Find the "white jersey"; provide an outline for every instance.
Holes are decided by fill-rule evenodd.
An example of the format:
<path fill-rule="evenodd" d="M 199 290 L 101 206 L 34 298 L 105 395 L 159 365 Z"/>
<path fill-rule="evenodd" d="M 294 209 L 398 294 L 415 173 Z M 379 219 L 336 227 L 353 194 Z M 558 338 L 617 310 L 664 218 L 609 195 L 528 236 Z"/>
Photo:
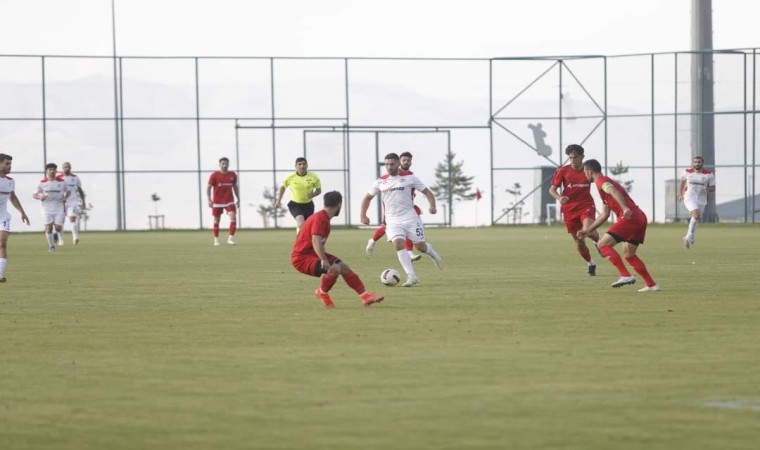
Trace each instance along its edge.
<path fill-rule="evenodd" d="M 405 173 L 403 175 L 391 176 L 387 174 L 381 177 L 374 182 L 367 194 L 374 196 L 381 192 L 386 224 L 392 224 L 418 220 L 418 216 L 414 208 L 414 194 L 415 190 L 423 191 L 426 187 L 425 184 L 413 174 Z"/>
<path fill-rule="evenodd" d="M 46 178 L 41 180 L 35 192 L 38 194 L 45 194 L 47 197 L 41 203 L 43 215 L 51 214 L 62 213 L 64 209 L 64 199 L 65 195 L 68 191 L 65 181 L 61 177 L 57 177 L 51 181 Z"/>
<path fill-rule="evenodd" d="M 75 174 L 72 173 L 69 175 L 62 174 L 58 176 L 63 179 L 69 191 L 69 196 L 66 202 L 66 207 L 67 211 L 71 211 L 78 208 L 79 204 L 79 191 L 81 188 L 81 179 Z"/>
<path fill-rule="evenodd" d="M 711 186 L 715 186 L 715 179 L 713 171 L 702 169 L 698 171 L 693 168 L 687 168 L 682 174 L 680 179 L 686 182 L 686 188 L 683 194 L 685 201 L 695 202 L 700 205 L 707 205 L 707 189 Z"/>
<path fill-rule="evenodd" d="M 15 180 L 9 177 L 0 177 L 0 215 L 8 214 L 8 204 L 10 196 L 15 190 Z"/>

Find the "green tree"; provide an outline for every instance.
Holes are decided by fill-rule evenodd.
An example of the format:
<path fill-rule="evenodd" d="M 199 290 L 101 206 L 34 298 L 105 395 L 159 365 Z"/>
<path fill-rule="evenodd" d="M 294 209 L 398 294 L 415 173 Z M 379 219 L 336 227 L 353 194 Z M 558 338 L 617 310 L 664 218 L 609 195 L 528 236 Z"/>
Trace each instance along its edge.
<path fill-rule="evenodd" d="M 257 211 L 263 220 L 264 228 L 268 228 L 270 219 L 275 217 L 279 218 L 284 217 L 287 209 L 283 207 L 279 208 L 275 208 L 276 197 L 275 196 L 275 190 L 267 187 L 262 194 L 265 200 L 265 203 L 258 205 Z M 250 206 L 256 206 L 255 204 Z"/>
<path fill-rule="evenodd" d="M 476 198 L 476 193 L 472 192 L 473 176 L 468 176 L 464 175 L 463 170 L 464 161 L 455 162 L 455 156 L 457 155 L 449 150 L 444 161 L 437 164 L 435 171 L 436 184 L 429 189 L 434 193 L 436 198 L 446 202 L 448 205 L 448 222 L 450 225 L 453 213 L 453 200 L 472 200 Z"/>
<path fill-rule="evenodd" d="M 621 175 L 629 172 L 629 167 L 624 165 L 622 161 L 619 161 L 615 167 L 610 168 L 610 172 L 613 176 L 615 180 L 623 186 L 628 193 L 632 192 L 633 184 L 635 180 L 631 180 L 623 181 Z"/>

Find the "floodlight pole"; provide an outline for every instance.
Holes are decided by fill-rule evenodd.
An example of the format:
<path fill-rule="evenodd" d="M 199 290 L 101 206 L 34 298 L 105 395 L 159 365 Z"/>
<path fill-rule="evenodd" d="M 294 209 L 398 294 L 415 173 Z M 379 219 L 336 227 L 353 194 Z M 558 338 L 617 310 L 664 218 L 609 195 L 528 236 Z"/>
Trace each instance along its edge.
<path fill-rule="evenodd" d="M 112 43 L 113 72 L 114 90 L 114 123 L 115 129 L 116 191 L 116 204 L 117 222 L 116 227 L 117 231 L 121 231 L 125 230 L 123 212 L 123 198 L 122 173 L 123 169 L 122 164 L 120 140 L 119 105 L 118 88 L 117 52 L 116 41 L 115 0 L 111 0 Z"/>

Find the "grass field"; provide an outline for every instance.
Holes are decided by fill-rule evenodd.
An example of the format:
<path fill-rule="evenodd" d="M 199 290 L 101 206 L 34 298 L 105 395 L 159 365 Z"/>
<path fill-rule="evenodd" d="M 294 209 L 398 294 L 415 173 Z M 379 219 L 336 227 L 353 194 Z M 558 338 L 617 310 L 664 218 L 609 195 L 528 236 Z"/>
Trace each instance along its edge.
<path fill-rule="evenodd" d="M 400 267 L 389 245 L 379 245 L 373 259 L 363 253 L 370 231 L 334 229 L 327 248 L 350 264 L 370 288 L 386 295 L 385 302 L 364 309 L 355 294 L 340 280 L 332 292 L 337 310 L 325 310 L 313 295 L 318 280 L 296 273 L 288 262 L 294 231 L 239 231 L 237 246 L 212 247 L 210 232 L 84 233 L 80 246 L 67 245 L 49 255 L 42 233 L 11 235 L 8 282 L 0 286 L 0 449 L 503 449 L 757 449 L 760 440 L 760 226 L 703 225 L 696 246 L 687 252 L 680 243 L 686 225 L 653 225 L 639 253 L 664 291 L 656 293 L 636 293 L 643 283 L 614 290 L 608 286 L 618 277 L 611 265 L 596 254 L 598 277 L 590 278 L 563 227 L 527 227 L 472 229 L 430 229 L 427 233 L 448 266 L 439 272 L 428 258 L 416 263 L 422 284 L 412 289 L 383 287 L 377 279 L 383 267 Z"/>

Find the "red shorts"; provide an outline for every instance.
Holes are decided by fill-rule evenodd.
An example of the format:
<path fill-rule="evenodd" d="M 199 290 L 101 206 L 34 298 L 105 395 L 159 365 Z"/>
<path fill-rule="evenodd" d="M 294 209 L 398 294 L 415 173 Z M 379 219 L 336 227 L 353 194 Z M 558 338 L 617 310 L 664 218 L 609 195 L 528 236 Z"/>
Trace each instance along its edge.
<path fill-rule="evenodd" d="M 631 219 L 620 218 L 605 232 L 610 235 L 618 242 L 627 242 L 635 245 L 639 245 L 644 243 L 648 220 L 646 216 L 643 212 L 635 213 Z"/>
<path fill-rule="evenodd" d="M 230 212 L 234 212 L 236 211 L 236 207 L 234 203 L 230 204 L 229 204 L 225 207 L 212 207 L 212 216 L 217 217 L 221 216 L 224 211 Z"/>
<path fill-rule="evenodd" d="M 291 255 L 291 263 L 296 270 L 307 275 L 319 277 L 326 272 L 322 269 L 320 258 L 316 255 Z M 331 254 L 327 254 L 328 261 L 333 264 L 341 260 Z"/>
<path fill-rule="evenodd" d="M 596 217 L 596 210 L 594 206 L 591 206 L 579 211 L 572 211 L 567 214 L 563 213 L 563 217 L 568 233 L 574 236 L 583 228 L 583 221 L 589 218 L 592 222 Z"/>

